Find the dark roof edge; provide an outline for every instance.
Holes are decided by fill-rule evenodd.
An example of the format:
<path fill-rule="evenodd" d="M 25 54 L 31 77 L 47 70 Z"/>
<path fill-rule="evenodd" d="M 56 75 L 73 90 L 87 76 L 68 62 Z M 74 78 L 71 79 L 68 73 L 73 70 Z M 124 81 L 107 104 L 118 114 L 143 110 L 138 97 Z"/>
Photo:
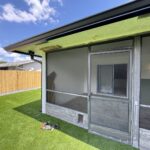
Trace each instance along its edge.
<path fill-rule="evenodd" d="M 7 50 L 17 49 L 18 47 L 33 43 L 44 42 L 48 40 L 60 37 L 78 32 L 86 30 L 92 28 L 110 23 L 112 23 L 116 21 L 118 21 L 136 16 L 145 14 L 150 12 L 150 0 L 137 0 L 132 2 L 131 2 L 117 7 L 103 12 L 97 14 L 86 18 L 72 23 L 55 29 L 35 36 L 17 43 L 4 47 Z"/>

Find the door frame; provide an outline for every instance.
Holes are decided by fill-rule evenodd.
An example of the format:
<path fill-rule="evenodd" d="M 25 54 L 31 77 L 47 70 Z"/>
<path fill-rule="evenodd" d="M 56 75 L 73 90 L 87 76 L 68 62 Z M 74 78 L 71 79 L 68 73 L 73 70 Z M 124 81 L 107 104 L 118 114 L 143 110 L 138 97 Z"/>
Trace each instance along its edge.
<path fill-rule="evenodd" d="M 129 136 L 129 143 L 127 144 L 131 144 L 132 142 L 132 131 L 131 133 L 132 127 L 132 100 L 133 102 L 132 97 L 132 80 L 131 82 L 132 76 L 132 48 L 120 49 L 115 49 L 107 51 L 91 52 L 91 47 L 89 47 L 88 60 L 88 131 L 91 132 L 90 130 L 91 116 L 91 60 L 92 60 L 91 56 L 96 55 L 107 54 L 122 53 L 129 52 L 129 63 L 128 67 L 127 82 L 127 97 L 117 96 L 109 95 L 105 94 L 105 96 L 109 96 L 115 98 L 113 97 L 120 98 L 127 98 L 129 100 L 128 103 L 129 117 L 128 115 L 129 119 L 128 122 L 130 123 L 128 124 L 129 130 L 128 132 Z M 110 137 L 103 135 L 101 135 L 105 137 L 110 138 Z M 103 96 L 101 93 L 99 96 Z M 114 138 L 113 138 L 111 139 L 118 140 Z"/>

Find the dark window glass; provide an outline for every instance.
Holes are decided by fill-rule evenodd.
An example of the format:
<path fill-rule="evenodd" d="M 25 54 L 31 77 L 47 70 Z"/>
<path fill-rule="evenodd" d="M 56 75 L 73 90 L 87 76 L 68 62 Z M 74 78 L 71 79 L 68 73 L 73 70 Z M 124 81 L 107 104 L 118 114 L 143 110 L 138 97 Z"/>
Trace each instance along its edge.
<path fill-rule="evenodd" d="M 99 93 L 112 94 L 122 96 L 126 96 L 127 94 L 127 64 L 115 64 L 113 65 L 97 65 L 97 92 Z"/>
<path fill-rule="evenodd" d="M 114 65 L 114 94 L 117 95 L 125 96 L 127 95 L 126 90 L 127 92 L 127 64 L 116 64 L 118 65 Z"/>

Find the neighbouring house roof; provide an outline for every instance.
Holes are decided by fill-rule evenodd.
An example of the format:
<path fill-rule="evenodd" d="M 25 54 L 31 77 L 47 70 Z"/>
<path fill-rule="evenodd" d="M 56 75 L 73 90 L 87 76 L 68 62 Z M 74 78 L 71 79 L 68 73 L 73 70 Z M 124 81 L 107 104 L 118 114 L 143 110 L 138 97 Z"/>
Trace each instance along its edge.
<path fill-rule="evenodd" d="M 89 17 L 70 24 L 64 26 L 44 33 L 25 40 L 5 47 L 6 50 L 11 51 L 23 52 L 28 53 L 29 50 L 33 50 L 36 53 L 40 55 L 41 54 L 36 52 L 40 50 L 47 51 L 51 51 L 63 49 L 73 47 L 85 45 L 100 42 L 119 38 L 133 36 L 148 33 L 150 32 L 150 15 L 148 14 L 150 11 L 150 0 L 137 0 L 115 8 L 109 10 Z"/>
<path fill-rule="evenodd" d="M 9 62 L 0 64 L 0 68 L 11 67 L 16 67 L 26 64 L 33 63 L 35 61 L 29 60 L 27 61 L 13 62 Z"/>

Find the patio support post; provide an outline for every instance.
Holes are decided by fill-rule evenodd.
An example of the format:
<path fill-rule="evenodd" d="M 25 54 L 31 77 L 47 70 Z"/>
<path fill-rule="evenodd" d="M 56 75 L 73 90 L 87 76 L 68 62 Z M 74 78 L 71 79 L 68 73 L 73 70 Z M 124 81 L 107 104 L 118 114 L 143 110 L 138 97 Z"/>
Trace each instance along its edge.
<path fill-rule="evenodd" d="M 133 62 L 132 79 L 132 101 L 133 99 L 132 108 L 132 127 L 131 129 L 132 145 L 137 148 L 139 147 L 139 112 L 140 96 L 140 74 L 141 64 L 140 60 L 141 54 L 141 37 L 139 36 L 137 37 L 135 37 L 134 40 L 133 58 Z"/>
<path fill-rule="evenodd" d="M 42 113 L 46 113 L 46 53 L 44 52 L 42 52 Z"/>
<path fill-rule="evenodd" d="M 92 47 L 88 46 L 88 85 L 87 83 L 88 87 L 88 100 L 87 98 L 88 102 L 88 133 L 90 129 L 90 126 L 91 119 L 90 115 L 91 115 L 90 112 L 91 114 L 91 110 L 90 106 L 91 108 L 90 104 L 91 105 L 90 101 L 91 89 L 91 65 L 90 56 L 91 48 Z"/>

